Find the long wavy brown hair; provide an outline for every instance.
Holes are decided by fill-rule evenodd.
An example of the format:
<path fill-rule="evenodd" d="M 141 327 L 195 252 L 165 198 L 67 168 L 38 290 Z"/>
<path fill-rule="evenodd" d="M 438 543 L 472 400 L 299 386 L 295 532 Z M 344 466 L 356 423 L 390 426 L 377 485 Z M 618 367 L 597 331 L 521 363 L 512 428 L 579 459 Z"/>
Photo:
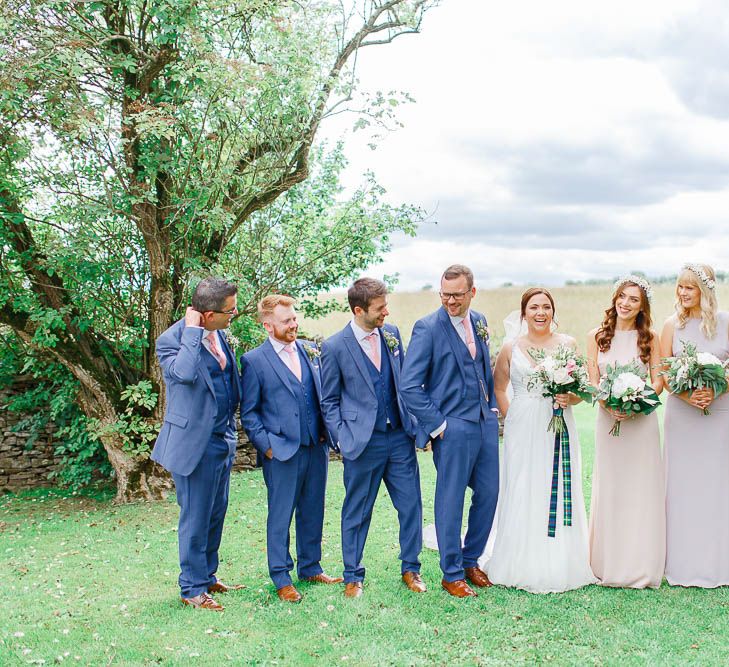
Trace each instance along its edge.
<path fill-rule="evenodd" d="M 637 344 L 641 361 L 648 364 L 651 357 L 651 343 L 654 337 L 651 328 L 652 322 L 649 302 L 645 292 L 640 286 L 632 282 L 625 282 L 617 287 L 612 297 L 611 307 L 606 310 L 604 319 L 595 336 L 598 348 L 601 352 L 607 352 L 610 348 L 615 332 L 617 318 L 616 301 L 625 286 L 638 286 L 641 297 L 640 311 L 635 321 L 638 337 Z"/>

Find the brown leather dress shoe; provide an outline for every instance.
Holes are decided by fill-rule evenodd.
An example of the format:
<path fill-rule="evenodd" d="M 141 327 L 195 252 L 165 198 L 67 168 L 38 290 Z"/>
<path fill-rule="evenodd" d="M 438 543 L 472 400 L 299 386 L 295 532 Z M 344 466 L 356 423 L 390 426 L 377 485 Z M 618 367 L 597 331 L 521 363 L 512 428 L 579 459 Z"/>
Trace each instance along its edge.
<path fill-rule="evenodd" d="M 333 584 L 337 584 L 343 582 L 343 577 L 332 577 L 323 572 L 314 576 L 301 579 L 301 581 L 309 582 L 314 583 Z"/>
<path fill-rule="evenodd" d="M 297 590 L 293 585 L 287 585 L 277 590 L 277 594 L 280 600 L 287 602 L 296 603 L 300 602 L 302 598 L 301 594 Z"/>
<path fill-rule="evenodd" d="M 471 596 L 476 597 L 477 595 L 468 585 L 464 579 L 451 582 L 444 580 L 441 583 L 443 588 L 452 596 L 460 598 L 471 597 Z"/>
<path fill-rule="evenodd" d="M 214 611 L 223 611 L 224 607 L 215 601 L 208 593 L 204 592 L 191 598 L 181 598 L 183 604 L 199 609 L 204 609 Z"/>
<path fill-rule="evenodd" d="M 363 595 L 363 585 L 361 581 L 356 582 L 351 582 L 346 584 L 344 591 L 344 596 L 350 598 L 357 598 Z"/>
<path fill-rule="evenodd" d="M 426 592 L 427 588 L 418 572 L 407 571 L 402 575 L 402 579 L 408 588 L 412 591 L 418 593 Z"/>
<path fill-rule="evenodd" d="M 483 588 L 492 586 L 492 584 L 485 573 L 478 567 L 470 567 L 464 569 L 465 576 L 475 586 Z"/>
<path fill-rule="evenodd" d="M 244 589 L 246 587 L 243 585 L 227 585 L 220 581 L 218 581 L 212 585 L 208 589 L 208 593 L 225 593 L 236 590 Z"/>

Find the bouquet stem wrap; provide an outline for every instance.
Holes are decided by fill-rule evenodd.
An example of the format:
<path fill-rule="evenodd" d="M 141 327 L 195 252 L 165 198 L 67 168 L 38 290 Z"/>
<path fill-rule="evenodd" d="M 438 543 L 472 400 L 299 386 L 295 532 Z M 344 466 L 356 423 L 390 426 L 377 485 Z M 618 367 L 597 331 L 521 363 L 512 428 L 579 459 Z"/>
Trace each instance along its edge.
<path fill-rule="evenodd" d="M 553 408 L 553 415 L 548 429 L 555 432 L 552 478 L 548 524 L 548 537 L 555 537 L 556 531 L 558 496 L 560 460 L 561 457 L 563 484 L 563 525 L 572 526 L 571 464 L 570 453 L 569 432 L 563 414 L 563 408 Z"/>

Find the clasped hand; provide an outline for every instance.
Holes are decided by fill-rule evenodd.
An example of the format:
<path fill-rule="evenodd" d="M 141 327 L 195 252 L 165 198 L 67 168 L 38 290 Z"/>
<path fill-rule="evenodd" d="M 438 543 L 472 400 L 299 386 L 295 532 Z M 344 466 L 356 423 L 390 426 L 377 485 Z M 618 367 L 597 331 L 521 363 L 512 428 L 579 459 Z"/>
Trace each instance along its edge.
<path fill-rule="evenodd" d="M 633 416 L 625 412 L 611 408 L 608 408 L 608 411 L 615 420 L 620 422 L 627 419 L 631 418 Z"/>
<path fill-rule="evenodd" d="M 568 407 L 572 402 L 571 398 L 571 394 L 567 393 L 557 394 L 554 397 L 554 407 L 563 409 Z"/>
<path fill-rule="evenodd" d="M 687 402 L 697 408 L 702 410 L 708 408 L 714 398 L 714 393 L 712 389 L 705 388 L 703 389 L 697 389 L 685 398 Z"/>

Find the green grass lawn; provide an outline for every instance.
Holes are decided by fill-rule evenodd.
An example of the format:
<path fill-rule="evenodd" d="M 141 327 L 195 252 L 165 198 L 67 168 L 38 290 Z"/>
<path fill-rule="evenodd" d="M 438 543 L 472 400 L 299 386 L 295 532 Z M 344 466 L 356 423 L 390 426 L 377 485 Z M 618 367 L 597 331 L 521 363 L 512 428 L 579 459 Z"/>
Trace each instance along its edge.
<path fill-rule="evenodd" d="M 5 596 L 0 625 L 0 665 L 70 663 L 89 665 L 197 664 L 394 665 L 486 664 L 548 662 L 559 664 L 726 664 L 729 657 L 729 589 L 706 590 L 663 587 L 656 591 L 613 590 L 595 586 L 559 595 L 537 595 L 494 587 L 473 600 L 455 600 L 441 590 L 437 553 L 423 552 L 423 575 L 430 591 L 414 596 L 400 583 L 396 516 L 384 492 L 378 501 L 365 556 L 368 572 L 363 599 L 344 600 L 341 586 L 300 585 L 305 600 L 298 606 L 279 602 L 267 575 L 265 555 L 265 488 L 260 471 L 234 475 L 222 551 L 221 580 L 245 584 L 245 590 L 219 597 L 227 607 L 222 615 L 182 607 L 177 596 L 177 505 L 173 502 L 116 507 L 109 504 L 109 497 L 89 498 L 50 492 L 5 496 L 0 503 L 0 581 Z M 341 463 L 333 463 L 330 470 L 323 564 L 328 573 L 340 573 L 339 512 L 343 496 Z M 589 479 L 592 465 L 593 410 L 584 406 L 578 408 L 578 422 L 584 447 L 584 476 Z M 426 521 L 432 521 L 434 472 L 430 454 L 420 455 Z"/>

